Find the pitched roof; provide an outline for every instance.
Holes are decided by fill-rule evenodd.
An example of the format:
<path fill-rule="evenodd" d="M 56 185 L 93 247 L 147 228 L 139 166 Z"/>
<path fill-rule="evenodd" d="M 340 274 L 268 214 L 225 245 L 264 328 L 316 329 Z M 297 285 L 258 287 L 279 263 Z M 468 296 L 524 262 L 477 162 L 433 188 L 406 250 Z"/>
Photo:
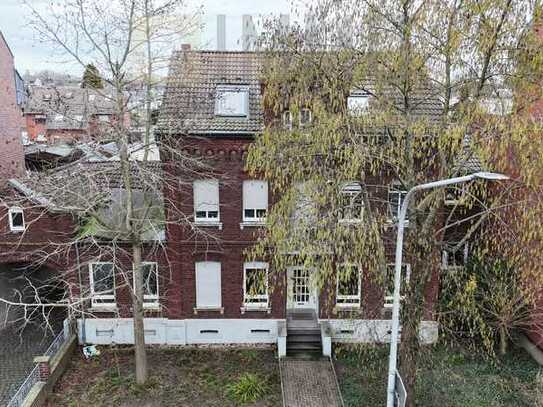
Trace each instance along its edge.
<path fill-rule="evenodd" d="M 29 89 L 29 95 L 27 103 L 25 107 L 25 113 L 38 113 L 46 115 L 46 124 L 48 129 L 83 129 L 87 128 L 89 116 L 97 114 L 113 114 L 115 110 L 113 99 L 110 92 L 103 90 L 84 89 L 76 86 L 31 86 Z"/>
<path fill-rule="evenodd" d="M 170 64 L 170 69 L 158 124 L 158 131 L 162 133 L 254 133 L 262 131 L 264 126 L 264 118 L 261 97 L 261 75 L 263 54 L 252 52 L 182 51 L 173 54 Z M 249 90 L 249 102 L 248 117 L 220 117 L 215 115 L 215 105 L 217 85 L 246 85 Z"/>

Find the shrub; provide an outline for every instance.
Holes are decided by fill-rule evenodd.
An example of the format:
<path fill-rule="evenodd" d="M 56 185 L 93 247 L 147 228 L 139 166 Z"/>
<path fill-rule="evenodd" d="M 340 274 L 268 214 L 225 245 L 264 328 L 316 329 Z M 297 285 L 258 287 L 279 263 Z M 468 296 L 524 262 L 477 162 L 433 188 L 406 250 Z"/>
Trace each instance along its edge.
<path fill-rule="evenodd" d="M 227 391 L 230 398 L 240 403 L 244 403 L 253 402 L 265 396 L 268 391 L 268 384 L 258 375 L 249 373 L 245 373 L 234 383 L 232 383 L 227 386 Z"/>

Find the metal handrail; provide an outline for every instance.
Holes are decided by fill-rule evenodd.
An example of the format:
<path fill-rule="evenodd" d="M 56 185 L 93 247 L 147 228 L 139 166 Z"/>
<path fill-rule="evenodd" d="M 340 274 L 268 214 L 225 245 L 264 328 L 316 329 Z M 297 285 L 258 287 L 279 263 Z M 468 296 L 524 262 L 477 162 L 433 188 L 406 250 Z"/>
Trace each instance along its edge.
<path fill-rule="evenodd" d="M 15 394 L 11 399 L 7 405 L 7 407 L 18 407 L 22 406 L 28 394 L 34 385 L 38 382 L 40 377 L 39 374 L 39 366 L 40 365 L 36 364 L 32 371 L 26 378 Z"/>

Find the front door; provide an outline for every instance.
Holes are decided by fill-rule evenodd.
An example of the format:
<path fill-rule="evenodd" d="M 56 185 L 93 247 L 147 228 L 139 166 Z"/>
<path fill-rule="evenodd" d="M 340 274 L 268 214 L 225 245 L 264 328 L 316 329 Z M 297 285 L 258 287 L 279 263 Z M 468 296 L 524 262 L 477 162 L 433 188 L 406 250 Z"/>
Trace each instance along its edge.
<path fill-rule="evenodd" d="M 312 309 L 317 310 L 317 291 L 311 278 L 312 274 L 310 270 L 300 266 L 288 268 L 288 286 L 287 309 Z"/>

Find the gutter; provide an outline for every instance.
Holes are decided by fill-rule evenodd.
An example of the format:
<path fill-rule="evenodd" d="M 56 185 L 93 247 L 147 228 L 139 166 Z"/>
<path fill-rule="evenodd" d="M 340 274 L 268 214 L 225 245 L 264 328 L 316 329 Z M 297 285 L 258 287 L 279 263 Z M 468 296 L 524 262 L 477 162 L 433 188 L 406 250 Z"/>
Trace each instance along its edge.
<path fill-rule="evenodd" d="M 24 184 L 15 179 L 9 179 L 8 183 L 13 187 L 24 195 L 29 199 L 38 205 L 46 207 L 50 209 L 51 211 L 61 213 L 77 212 L 81 212 L 83 210 L 81 208 L 73 207 L 68 207 L 60 208 L 54 204 L 48 199 L 44 196 L 35 192 Z"/>

